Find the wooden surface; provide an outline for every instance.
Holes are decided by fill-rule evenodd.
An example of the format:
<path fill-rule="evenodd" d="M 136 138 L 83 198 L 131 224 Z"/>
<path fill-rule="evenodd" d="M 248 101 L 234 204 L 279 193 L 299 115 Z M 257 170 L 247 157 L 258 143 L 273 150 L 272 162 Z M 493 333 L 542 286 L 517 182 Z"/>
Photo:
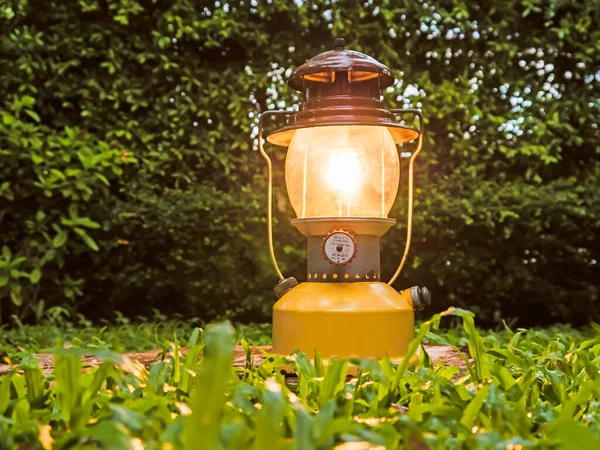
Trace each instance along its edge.
<path fill-rule="evenodd" d="M 432 361 L 434 366 L 443 361 L 446 365 L 458 367 L 461 371 L 466 370 L 466 366 L 463 360 L 453 347 L 441 345 L 424 345 L 425 349 L 429 355 Z M 146 367 L 150 366 L 159 359 L 160 351 L 152 350 L 154 351 L 123 353 L 124 360 L 137 361 Z M 51 373 L 54 368 L 54 358 L 52 354 L 36 354 L 40 366 L 44 373 Z M 255 367 L 259 365 L 263 362 L 265 358 L 262 351 L 271 352 L 271 346 L 253 347 L 254 358 L 253 359 Z M 243 350 L 240 346 L 236 346 L 234 352 L 233 367 L 246 367 L 246 360 Z M 101 364 L 102 360 L 95 356 L 84 356 L 82 359 L 84 369 L 96 367 Z M 0 360 L 0 376 L 9 372 L 10 368 L 8 364 L 4 361 Z M 465 355 L 469 355 L 467 349 L 461 348 L 461 350 Z M 188 349 L 182 347 L 182 353 L 185 354 Z"/>

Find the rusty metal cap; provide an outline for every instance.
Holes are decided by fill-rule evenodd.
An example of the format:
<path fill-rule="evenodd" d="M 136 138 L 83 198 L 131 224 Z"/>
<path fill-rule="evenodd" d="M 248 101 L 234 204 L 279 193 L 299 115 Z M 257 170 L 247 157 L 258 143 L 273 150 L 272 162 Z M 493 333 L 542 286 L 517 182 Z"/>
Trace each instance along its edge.
<path fill-rule="evenodd" d="M 288 79 L 288 86 L 299 91 L 304 90 L 304 81 L 331 83 L 335 80 L 336 72 L 348 72 L 348 82 L 358 82 L 380 77 L 380 88 L 391 86 L 394 82 L 391 70 L 386 66 L 375 59 L 360 52 L 345 49 L 345 40 L 337 37 L 334 41 L 334 50 L 325 52 L 310 59 L 294 71 Z"/>

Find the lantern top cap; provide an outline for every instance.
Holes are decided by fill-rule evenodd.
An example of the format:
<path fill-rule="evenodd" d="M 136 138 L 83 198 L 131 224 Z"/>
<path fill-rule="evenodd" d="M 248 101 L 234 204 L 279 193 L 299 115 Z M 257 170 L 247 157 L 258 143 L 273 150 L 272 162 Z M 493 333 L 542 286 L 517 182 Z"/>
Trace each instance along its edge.
<path fill-rule="evenodd" d="M 390 86 L 395 82 L 391 70 L 386 66 L 375 59 L 363 53 L 345 49 L 346 44 L 344 38 L 335 38 L 334 43 L 334 50 L 328 51 L 311 58 L 293 72 L 288 80 L 288 86 L 299 91 L 304 90 L 304 81 L 332 83 L 335 79 L 337 72 L 347 72 L 349 82 L 357 82 L 379 78 L 380 89 Z"/>

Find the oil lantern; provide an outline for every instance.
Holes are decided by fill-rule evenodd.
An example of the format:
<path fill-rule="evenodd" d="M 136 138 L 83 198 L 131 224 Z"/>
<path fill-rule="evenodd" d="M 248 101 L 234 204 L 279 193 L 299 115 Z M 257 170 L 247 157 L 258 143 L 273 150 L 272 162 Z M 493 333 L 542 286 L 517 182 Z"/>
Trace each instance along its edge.
<path fill-rule="evenodd" d="M 395 82 L 390 69 L 373 58 L 362 53 L 345 49 L 345 40 L 337 38 L 334 43 L 334 49 L 318 55 L 296 69 L 288 79 L 288 85 L 305 96 L 298 112 L 267 111 L 261 115 L 259 123 L 259 149 L 268 167 L 268 236 L 271 257 L 280 280 L 274 290 L 278 299 L 273 310 L 273 353 L 288 355 L 297 348 L 312 358 L 316 349 L 325 361 L 333 356 L 402 359 L 414 334 L 414 311 L 431 302 L 427 288 L 413 287 L 399 292 L 392 287 L 406 260 L 411 241 L 413 197 L 413 166 L 423 142 L 423 117 L 418 109 L 384 109 L 381 92 Z M 285 163 L 285 181 L 290 201 L 297 217 L 290 222 L 307 238 L 307 281 L 299 284 L 294 277 L 285 278 L 278 267 L 273 247 L 272 226 L 272 162 L 263 147 L 263 125 L 265 117 L 285 114 L 287 125 L 269 134 L 266 139 L 269 143 L 288 148 Z M 408 204 L 407 233 L 404 254 L 395 274 L 385 283 L 380 276 L 380 239 L 397 221 L 388 216 L 397 195 L 400 176 L 400 160 L 397 145 L 414 140 L 418 143 L 408 162 Z M 419 130 L 398 122 L 405 115 L 418 116 Z"/>

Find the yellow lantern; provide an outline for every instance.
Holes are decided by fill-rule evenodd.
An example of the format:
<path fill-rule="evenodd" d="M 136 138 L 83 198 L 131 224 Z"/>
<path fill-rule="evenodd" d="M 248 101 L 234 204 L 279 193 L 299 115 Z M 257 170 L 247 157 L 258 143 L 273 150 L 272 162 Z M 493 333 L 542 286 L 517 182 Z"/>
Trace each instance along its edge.
<path fill-rule="evenodd" d="M 400 273 L 409 252 L 412 228 L 413 186 L 413 165 L 422 145 L 423 118 L 419 110 L 386 110 L 381 100 L 381 91 L 394 82 L 389 68 L 363 53 L 346 50 L 344 39 L 335 39 L 335 49 L 316 56 L 294 71 L 288 80 L 289 86 L 304 93 L 304 99 L 299 112 L 267 111 L 261 115 L 259 123 L 259 148 L 268 168 L 268 234 L 271 257 L 280 280 L 274 290 L 278 299 L 273 312 L 273 352 L 287 355 L 298 348 L 312 358 L 317 350 L 325 361 L 332 357 L 360 357 L 402 359 L 414 334 L 414 311 L 430 303 L 430 295 L 426 288 L 414 287 L 398 292 L 391 286 Z M 267 116 L 286 115 L 289 123 L 266 137 L 269 143 L 288 147 L 285 165 L 285 180 L 290 201 L 297 217 L 291 223 L 307 237 L 307 282 L 298 284 L 295 278 L 282 276 L 274 254 L 272 232 L 272 162 L 262 146 L 263 122 Z M 417 146 L 409 161 L 407 238 L 403 258 L 391 280 L 382 283 L 380 273 L 379 238 L 397 222 L 388 216 L 397 194 L 401 166 L 396 145 L 417 139 Z M 397 117 L 409 114 L 419 117 L 419 130 L 398 123 Z"/>

